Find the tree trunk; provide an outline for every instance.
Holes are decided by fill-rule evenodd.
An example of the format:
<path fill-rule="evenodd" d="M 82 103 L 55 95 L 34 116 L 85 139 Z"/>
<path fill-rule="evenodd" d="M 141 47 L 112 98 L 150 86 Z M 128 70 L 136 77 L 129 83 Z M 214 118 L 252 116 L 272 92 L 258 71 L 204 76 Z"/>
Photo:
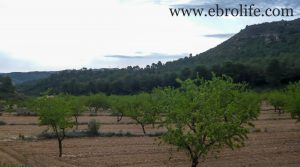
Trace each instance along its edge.
<path fill-rule="evenodd" d="M 142 124 L 141 125 L 143 132 L 143 134 L 146 135 L 145 126 L 146 125 Z"/>
<path fill-rule="evenodd" d="M 78 117 L 75 115 L 74 114 L 76 126 L 76 130 L 78 130 Z"/>
<path fill-rule="evenodd" d="M 118 115 L 117 118 L 117 122 L 120 122 L 121 121 L 123 117 L 123 113 L 120 114 L 122 115 Z"/>
<path fill-rule="evenodd" d="M 199 163 L 198 158 L 193 158 L 192 161 L 191 167 L 197 167 L 198 163 Z"/>
<path fill-rule="evenodd" d="M 59 157 L 62 157 L 62 140 L 58 139 L 59 149 Z"/>

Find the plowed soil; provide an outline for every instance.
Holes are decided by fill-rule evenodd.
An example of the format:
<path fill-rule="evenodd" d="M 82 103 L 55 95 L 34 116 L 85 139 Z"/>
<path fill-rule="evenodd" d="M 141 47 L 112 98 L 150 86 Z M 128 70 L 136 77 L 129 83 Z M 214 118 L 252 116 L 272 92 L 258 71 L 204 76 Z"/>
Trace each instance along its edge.
<path fill-rule="evenodd" d="M 178 167 L 190 166 L 189 160 L 184 152 L 177 152 L 175 148 L 171 146 L 163 144 L 159 145 L 159 140 L 154 137 L 92 137 L 65 139 L 63 143 L 64 150 L 63 157 L 59 159 L 58 152 L 57 141 L 53 139 L 41 140 L 31 140 L 25 141 L 17 139 L 19 134 L 27 136 L 35 135 L 40 133 L 48 127 L 39 127 L 37 124 L 39 120 L 35 117 L 19 117 L 11 115 L 5 115 L 0 118 L 9 124 L 0 127 L 0 166 L 6 166 L 10 165 L 17 166 L 42 167 L 46 166 L 57 167 L 125 167 L 133 166 L 136 167 L 144 167 L 167 166 Z M 300 124 L 290 118 L 288 114 L 277 115 L 270 106 L 264 104 L 259 119 L 254 122 L 256 126 L 249 135 L 249 139 L 246 143 L 246 146 L 237 150 L 224 149 L 221 153 L 217 154 L 219 158 L 217 160 L 214 155 L 209 155 L 206 159 L 200 166 L 211 167 L 264 167 L 268 166 L 273 167 L 300 167 Z M 85 123 L 94 118 L 105 124 L 101 126 L 100 132 L 111 132 L 128 131 L 134 134 L 142 134 L 141 128 L 137 125 L 133 124 L 133 120 L 126 118 L 119 124 L 116 123 L 116 118 L 108 116 L 104 116 L 90 117 L 86 115 L 79 119 L 81 123 Z M 149 126 L 146 129 L 151 132 L 163 131 L 163 129 L 154 129 Z M 86 125 L 82 124 L 79 129 L 86 129 Z"/>

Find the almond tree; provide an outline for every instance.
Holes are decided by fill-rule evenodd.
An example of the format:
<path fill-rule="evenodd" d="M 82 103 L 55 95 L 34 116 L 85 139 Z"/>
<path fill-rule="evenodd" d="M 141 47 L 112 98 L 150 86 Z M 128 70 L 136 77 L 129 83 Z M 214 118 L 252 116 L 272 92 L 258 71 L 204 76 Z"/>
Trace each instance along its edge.
<path fill-rule="evenodd" d="M 94 94 L 96 95 L 91 95 L 86 97 L 86 102 L 85 100 L 86 105 L 88 108 L 90 112 L 95 111 L 93 112 L 97 114 L 97 112 L 101 109 L 107 109 L 111 106 L 109 104 L 108 97 L 106 95 L 102 94 Z"/>
<path fill-rule="evenodd" d="M 287 98 L 287 103 L 285 107 L 288 112 L 291 113 L 292 117 L 298 119 L 296 120 L 300 121 L 300 81 L 297 82 L 292 84 L 289 84 L 286 90 Z"/>
<path fill-rule="evenodd" d="M 274 106 L 275 113 L 276 112 L 278 111 L 279 116 L 281 114 L 287 99 L 284 93 L 280 91 L 273 91 L 269 93 L 267 99 L 272 106 Z"/>
<path fill-rule="evenodd" d="M 191 167 L 196 167 L 199 163 L 210 152 L 218 151 L 224 147 L 227 146 L 233 149 L 237 147 L 243 146 L 249 132 L 248 126 L 252 124 L 249 122 L 257 117 L 259 109 L 259 101 L 255 94 L 247 91 L 246 92 L 245 85 L 232 83 L 232 80 L 226 77 L 222 78 L 214 77 L 211 81 L 197 80 L 198 81 L 187 80 L 183 82 L 180 81 L 181 87 L 177 89 L 168 88 L 161 90 L 165 100 L 166 100 L 166 105 L 162 105 L 161 108 L 167 111 L 166 118 L 162 125 L 168 130 L 161 138 L 165 142 L 176 146 L 180 149 L 185 151 L 191 160 Z"/>
<path fill-rule="evenodd" d="M 86 108 L 85 105 L 85 97 L 81 96 L 66 96 L 66 100 L 68 100 L 68 104 L 71 109 L 72 116 L 73 116 L 75 120 L 76 130 L 78 130 L 78 124 L 79 126 L 78 120 L 78 116 L 79 118 L 80 114 L 84 112 Z"/>
<path fill-rule="evenodd" d="M 71 108 L 64 96 L 60 95 L 58 96 L 50 97 L 46 97 L 48 96 L 38 98 L 31 103 L 30 108 L 37 113 L 38 113 L 40 125 L 46 125 L 50 126 L 54 133 L 56 137 L 58 142 L 59 152 L 59 157 L 63 156 L 62 155 L 62 142 L 65 138 L 65 132 L 66 128 L 71 128 L 73 125 Z"/>

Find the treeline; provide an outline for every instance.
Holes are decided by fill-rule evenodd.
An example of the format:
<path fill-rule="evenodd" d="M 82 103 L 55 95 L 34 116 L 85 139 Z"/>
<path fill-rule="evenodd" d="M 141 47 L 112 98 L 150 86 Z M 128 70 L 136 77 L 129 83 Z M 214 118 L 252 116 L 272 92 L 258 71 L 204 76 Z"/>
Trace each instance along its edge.
<path fill-rule="evenodd" d="M 176 81 L 178 78 L 182 80 L 193 79 L 200 77 L 208 80 L 212 78 L 212 73 L 214 73 L 218 76 L 224 75 L 224 74 L 233 78 L 234 82 L 243 82 L 248 83 L 250 87 L 255 88 L 267 87 L 272 88 L 280 87 L 286 85 L 290 82 L 300 80 L 300 67 L 296 66 L 292 66 L 288 63 L 275 59 L 273 59 L 268 62 L 266 62 L 264 67 L 247 64 L 228 62 L 210 67 L 202 65 L 187 67 L 189 66 L 179 66 L 175 69 L 170 67 L 169 63 L 163 65 L 160 61 L 156 64 L 154 63 L 150 66 L 143 68 L 137 66 L 124 68 L 125 69 L 108 69 L 94 70 L 84 68 L 80 70 L 67 70 L 53 74 L 49 78 L 38 81 L 25 84 L 18 87 L 21 92 L 25 92 L 26 94 L 37 95 L 51 88 L 52 93 L 66 93 L 75 95 L 92 94 L 102 92 L 108 94 L 134 94 L 140 92 L 149 92 L 155 88 L 160 87 L 178 87 L 179 85 Z M 187 61 L 191 58 L 181 59 L 180 61 Z"/>

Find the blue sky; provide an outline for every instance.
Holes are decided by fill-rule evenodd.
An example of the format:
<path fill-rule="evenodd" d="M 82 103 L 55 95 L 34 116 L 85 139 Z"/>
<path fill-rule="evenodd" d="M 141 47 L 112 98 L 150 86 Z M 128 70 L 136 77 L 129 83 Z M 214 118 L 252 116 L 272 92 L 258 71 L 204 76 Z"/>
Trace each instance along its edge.
<path fill-rule="evenodd" d="M 169 12 L 169 7 L 209 7 L 217 3 L 227 7 L 236 7 L 239 3 L 248 4 L 254 3 L 258 8 L 275 7 L 289 7 L 294 8 L 296 16 L 300 8 L 300 1 L 292 0 L 221 0 L 106 0 L 15 0 L 0 0 L 0 72 L 25 71 L 36 71 L 72 69 L 78 69 L 83 67 L 92 68 L 106 68 L 125 67 L 129 65 L 137 65 L 144 66 L 160 60 L 164 62 L 186 56 L 190 53 L 197 54 L 216 46 L 248 25 L 285 19 L 289 21 L 298 17 L 283 18 L 279 17 L 264 18 L 260 17 L 226 17 L 214 18 L 192 17 L 172 17 Z"/>

